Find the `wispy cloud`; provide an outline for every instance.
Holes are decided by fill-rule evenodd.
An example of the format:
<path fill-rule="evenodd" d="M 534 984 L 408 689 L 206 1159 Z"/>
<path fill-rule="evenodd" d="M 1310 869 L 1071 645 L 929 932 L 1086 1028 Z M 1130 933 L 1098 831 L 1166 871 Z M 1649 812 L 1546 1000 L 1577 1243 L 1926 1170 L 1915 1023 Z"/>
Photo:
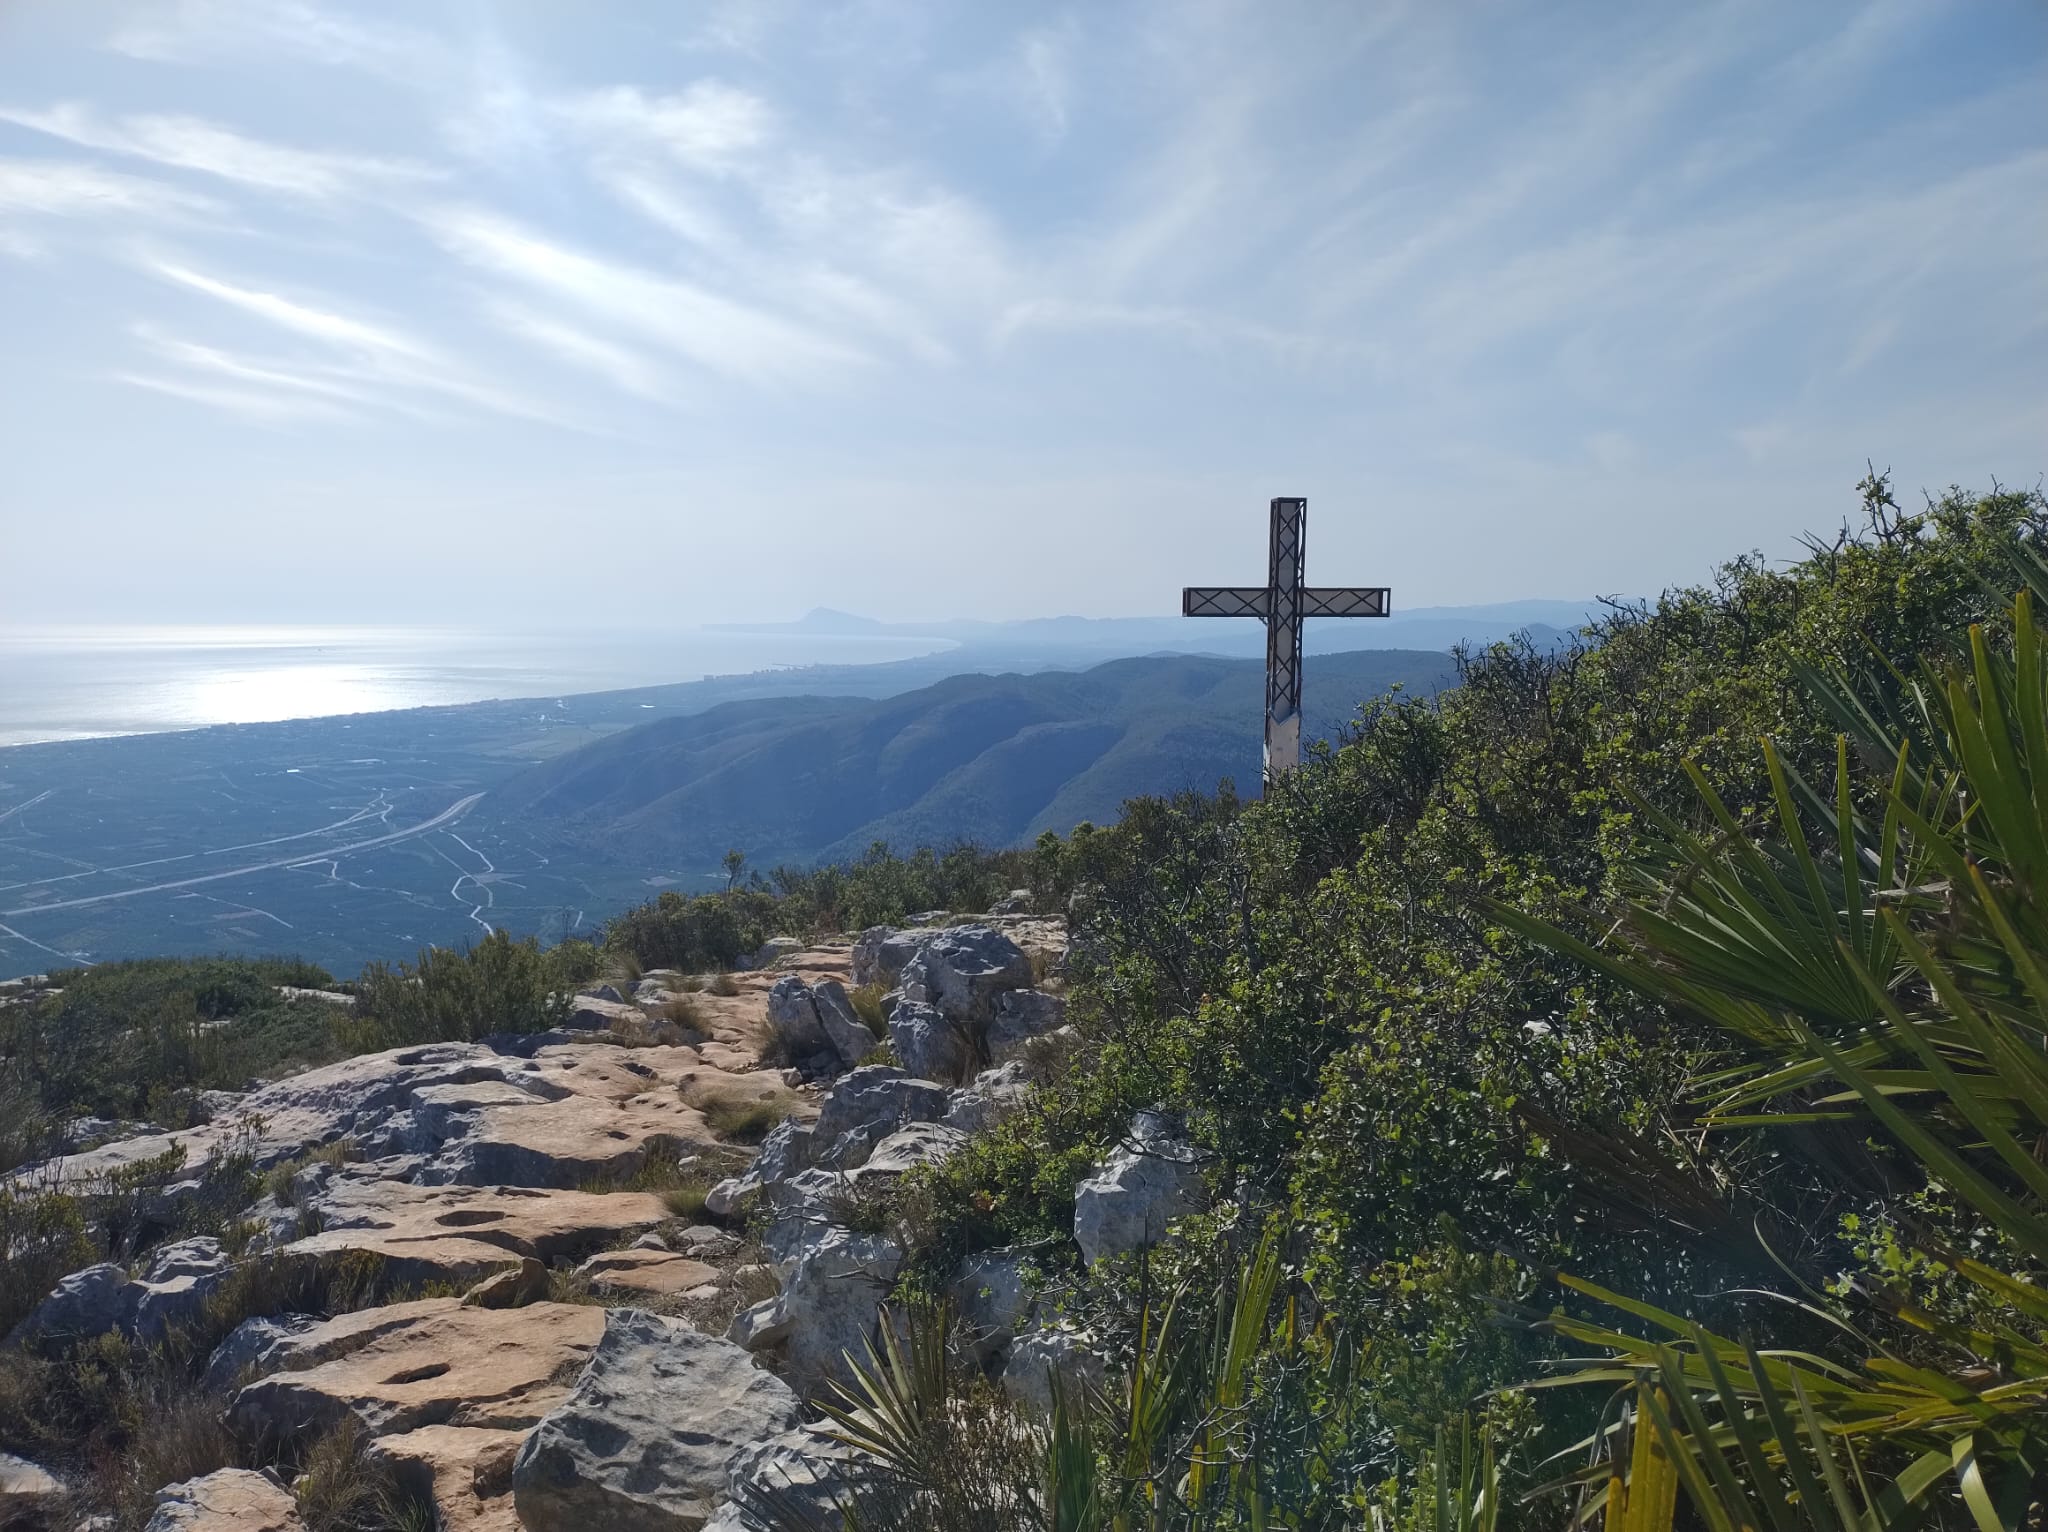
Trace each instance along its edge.
<path fill-rule="evenodd" d="M 716 80 L 703 80 L 672 94 L 650 96 L 636 87 L 620 85 L 567 97 L 555 103 L 552 110 L 563 120 L 608 151 L 627 146 L 652 149 L 693 169 L 713 171 L 724 169 L 767 142 L 774 132 L 774 114 L 761 97 Z"/>
<path fill-rule="evenodd" d="M 621 391 L 658 402 L 673 403 L 678 393 L 674 377 L 642 353 L 561 320 L 500 299 L 490 299 L 484 304 L 485 313 L 500 330 L 526 341 L 558 359 L 603 378 Z"/>
<path fill-rule="evenodd" d="M 218 211 L 220 204 L 213 199 L 149 179 L 127 175 L 89 164 L 35 159 L 0 159 L 0 211 L 63 217 L 105 217 L 154 218 L 187 216 Z"/>
<path fill-rule="evenodd" d="M 505 219 L 477 211 L 447 210 L 428 216 L 427 226 L 446 248 L 471 266 L 575 306 L 588 316 L 651 341 L 711 371 L 755 383 L 815 382 L 862 362 L 859 352 L 826 335 L 699 287 L 574 249 Z"/>
<path fill-rule="evenodd" d="M 257 140 L 205 120 L 185 116 L 142 115 L 105 119 L 84 104 L 64 103 L 43 111 L 0 106 L 0 119 L 84 147 L 146 159 L 168 167 L 202 173 L 249 186 L 315 200 L 331 200 L 439 180 L 441 172 L 409 161 L 288 147 Z"/>
<path fill-rule="evenodd" d="M 480 375 L 478 370 L 447 355 L 444 350 L 389 323 L 363 319 L 312 302 L 212 277 L 173 261 L 151 257 L 145 268 L 164 281 L 196 291 L 295 335 L 323 344 L 341 357 L 326 360 L 310 373 L 300 370 L 298 386 L 317 392 L 320 382 L 362 385 L 357 394 L 365 403 L 386 402 L 401 413 L 413 413 L 417 394 L 431 396 L 499 415 L 589 430 L 579 415 L 542 404 Z M 221 370 L 218 358 L 199 359 L 209 370 Z"/>
<path fill-rule="evenodd" d="M 114 51 L 153 62 L 191 64 L 280 55 L 329 66 L 362 69 L 397 81 L 418 81 L 434 72 L 448 50 L 435 34 L 405 24 L 345 14 L 301 0 L 153 0 L 143 13 L 115 30 L 108 44 Z"/>
<path fill-rule="evenodd" d="M 173 397 L 256 422 L 273 423 L 310 420 L 345 422 L 360 418 L 326 400 L 301 395 L 223 387 L 179 377 L 117 371 L 110 375 L 113 382 Z"/>

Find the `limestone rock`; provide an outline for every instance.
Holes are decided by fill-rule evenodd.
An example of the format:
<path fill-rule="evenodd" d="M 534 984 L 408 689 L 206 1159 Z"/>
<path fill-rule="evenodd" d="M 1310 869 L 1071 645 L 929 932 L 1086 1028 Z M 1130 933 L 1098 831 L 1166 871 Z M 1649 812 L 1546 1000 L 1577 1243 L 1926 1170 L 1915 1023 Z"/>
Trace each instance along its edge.
<path fill-rule="evenodd" d="M 947 1109 L 947 1091 L 940 1084 L 911 1077 L 905 1070 L 885 1065 L 871 1065 L 854 1069 L 839 1080 L 825 1098 L 813 1129 L 813 1144 L 827 1144 L 852 1128 L 879 1121 L 898 1126 L 908 1122 L 938 1120 Z"/>
<path fill-rule="evenodd" d="M 1102 1388 L 1106 1377 L 1106 1363 L 1093 1335 L 1061 1327 L 1032 1331 L 1015 1340 L 999 1381 L 1004 1392 L 1024 1407 L 1041 1415 L 1051 1414 L 1054 1377 L 1069 1397 L 1085 1388 Z"/>
<path fill-rule="evenodd" d="M 286 1245 L 280 1259 L 319 1259 L 358 1249 L 383 1255 L 397 1280 L 469 1282 L 526 1256 L 545 1262 L 576 1255 L 661 1225 L 669 1215 L 660 1198 L 652 1193 L 552 1191 L 520 1187 L 415 1186 L 365 1175 L 337 1177 L 315 1203 L 325 1225 L 320 1232 Z"/>
<path fill-rule="evenodd" d="M 743 1175 L 720 1182 L 707 1193 L 705 1206 L 714 1216 L 728 1217 L 737 1212 L 746 1200 L 763 1188 L 797 1173 L 810 1165 L 815 1138 L 813 1125 L 791 1116 L 768 1132 L 751 1164 Z"/>
<path fill-rule="evenodd" d="M 604 1333 L 569 1398 L 546 1416 L 521 1447 L 513 1471 L 513 1494 L 520 1521 L 531 1532 L 585 1532 L 598 1527 L 626 1532 L 693 1532 L 709 1518 L 735 1455 L 747 1443 L 791 1429 L 799 1420 L 798 1400 L 786 1385 L 756 1365 L 740 1347 L 656 1316 L 631 1309 L 608 1312 Z"/>
<path fill-rule="evenodd" d="M 276 1370 L 290 1342 L 320 1326 L 322 1320 L 305 1314 L 244 1319 L 216 1348 L 208 1360 L 201 1386 L 211 1393 L 222 1394 Z"/>
<path fill-rule="evenodd" d="M 769 991 L 767 1001 L 767 1019 L 770 1029 L 789 1057 L 799 1057 L 830 1045 L 810 985 L 798 975 L 790 974 L 777 980 Z"/>
<path fill-rule="evenodd" d="M 869 1462 L 865 1454 L 834 1439 L 823 1425 L 806 1425 L 744 1446 L 732 1459 L 728 1477 L 729 1499 L 712 1525 L 736 1532 L 767 1532 L 786 1525 L 789 1518 L 775 1514 L 782 1509 L 795 1509 L 814 1532 L 836 1532 L 845 1524 L 841 1508 Z"/>
<path fill-rule="evenodd" d="M 215 1238 L 197 1237 L 175 1242 L 156 1251 L 140 1282 L 132 1284 L 127 1299 L 133 1318 L 125 1327 L 131 1335 L 147 1344 L 159 1344 L 175 1329 L 189 1326 L 200 1318 L 207 1299 L 227 1278 L 234 1265 Z"/>
<path fill-rule="evenodd" d="M 827 979 L 813 986 L 812 995 L 820 1022 L 831 1045 L 847 1068 L 858 1068 L 879 1046 L 879 1040 L 854 1010 L 844 985 L 837 980 Z"/>
<path fill-rule="evenodd" d="M 884 1300 L 905 1259 L 903 1248 L 886 1234 L 860 1233 L 839 1224 L 814 1225 L 776 1254 L 775 1266 L 783 1291 L 770 1304 L 748 1311 L 746 1326 L 735 1325 L 736 1338 L 753 1350 L 782 1347 L 787 1377 L 806 1394 L 828 1380 L 848 1377 L 847 1357 L 861 1358 L 875 1335 Z"/>
<path fill-rule="evenodd" d="M 859 1169 L 858 1175 L 864 1182 L 868 1177 L 896 1175 L 915 1168 L 940 1165 L 967 1144 L 967 1135 L 957 1129 L 932 1122 L 917 1122 L 897 1129 L 879 1142 Z"/>
<path fill-rule="evenodd" d="M 957 1082 L 966 1071 L 970 1050 L 963 1032 L 937 1008 L 925 1003 L 906 999 L 899 1002 L 890 1016 L 890 1044 L 903 1068 L 914 1076 L 950 1084 Z"/>
<path fill-rule="evenodd" d="M 1155 1113 L 1139 1113 L 1125 1141 L 1080 1182 L 1076 1189 L 1075 1236 L 1085 1261 L 1092 1266 L 1105 1257 L 1127 1254 L 1159 1242 L 1173 1220 L 1200 1209 L 1204 1191 L 1197 1150 Z"/>
<path fill-rule="evenodd" d="M 715 1280 L 716 1270 L 700 1260 L 674 1252 L 634 1249 L 603 1253 L 590 1258 L 577 1268 L 577 1274 L 587 1279 L 595 1289 L 626 1291 L 658 1296 L 680 1294 Z"/>
<path fill-rule="evenodd" d="M 976 1362 L 982 1361 L 1006 1345 L 1029 1314 L 1035 1298 L 1025 1272 L 1029 1263 L 1026 1253 L 1015 1249 L 998 1249 L 975 1254 L 964 1261 L 951 1289 L 955 1315 L 963 1333 L 968 1354 Z"/>
<path fill-rule="evenodd" d="M 65 1276 L 42 1302 L 17 1324 L 6 1340 L 8 1346 L 50 1351 L 124 1327 L 132 1314 L 131 1284 L 124 1267 L 107 1261 Z"/>
<path fill-rule="evenodd" d="M 1066 1003 L 1062 998 L 1037 990 L 1008 991 L 999 998 L 985 1037 L 986 1053 L 992 1062 L 1000 1063 L 1016 1055 L 1033 1039 L 1056 1030 L 1065 1023 Z"/>
<path fill-rule="evenodd" d="M 464 1306 L 491 1309 L 520 1308 L 546 1297 L 549 1289 L 549 1270 L 539 1259 L 524 1256 L 517 1266 L 505 1269 L 479 1282 L 463 1296 Z"/>
<path fill-rule="evenodd" d="M 543 1302 L 512 1311 L 465 1307 L 458 1298 L 426 1300 L 338 1316 L 282 1347 L 286 1369 L 245 1387 L 235 1395 L 228 1412 L 229 1425 L 246 1441 L 263 1442 L 297 1438 L 332 1427 L 346 1414 L 353 1414 L 373 1436 L 396 1436 L 431 1424 L 494 1430 L 529 1429 L 567 1393 L 561 1378 L 584 1361 L 603 1330 L 603 1309 Z"/>
<path fill-rule="evenodd" d="M 1028 1067 L 1020 1060 L 1013 1060 L 981 1073 L 970 1085 L 950 1093 L 942 1122 L 974 1136 L 984 1131 L 1023 1106 L 1036 1083 Z"/>
<path fill-rule="evenodd" d="M 1032 891 L 1028 888 L 1012 889 L 1003 899 L 991 905 L 988 913 L 993 916 L 1010 916 L 1030 913 L 1034 902 Z"/>
<path fill-rule="evenodd" d="M 644 1018 L 638 1006 L 618 998 L 604 998 L 582 995 L 575 1000 L 562 1024 L 566 1029 L 584 1031 L 606 1031 L 621 1023 L 630 1024 Z"/>
<path fill-rule="evenodd" d="M 592 999 L 612 1004 L 624 1004 L 626 997 L 610 982 L 584 988 L 577 991 L 577 997 Z"/>
<path fill-rule="evenodd" d="M 804 944 L 800 939 L 790 936 L 778 936 L 770 938 L 750 956 L 751 967 L 757 970 L 769 968 L 781 960 L 795 956 L 804 950 Z"/>
<path fill-rule="evenodd" d="M 269 1475 L 240 1469 L 225 1469 L 164 1488 L 157 1493 L 157 1506 L 144 1532 L 303 1532 L 304 1526 L 291 1493 Z"/>
<path fill-rule="evenodd" d="M 939 927 L 915 927 L 900 930 L 886 926 L 876 926 L 862 932 L 853 945 L 849 968 L 853 983 L 862 986 L 874 984 L 892 988 L 922 943 L 940 934 Z"/>
<path fill-rule="evenodd" d="M 1030 957 L 1005 935 L 983 924 L 948 928 L 922 943 L 901 976 L 904 998 L 929 1003 L 961 1025 L 984 1025 L 991 1019 L 1000 994 L 1032 985 L 1035 976 Z"/>
<path fill-rule="evenodd" d="M 46 1513 L 60 1507 L 67 1493 L 64 1484 L 48 1471 L 35 1463 L 0 1452 L 0 1526 L 12 1526 L 18 1523 L 35 1525 Z"/>

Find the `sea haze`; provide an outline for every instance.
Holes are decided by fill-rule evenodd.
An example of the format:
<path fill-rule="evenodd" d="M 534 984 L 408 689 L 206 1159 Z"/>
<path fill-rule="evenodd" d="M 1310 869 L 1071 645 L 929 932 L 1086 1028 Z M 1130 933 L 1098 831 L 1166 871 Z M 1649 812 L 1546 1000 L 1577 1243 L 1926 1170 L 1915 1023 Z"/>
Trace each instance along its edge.
<path fill-rule="evenodd" d="M 413 627 L 179 625 L 142 627 L 0 627 L 0 746 L 144 733 L 644 687 L 793 666 L 884 663 L 949 648 L 941 637 L 797 632 L 590 632 L 513 634 Z"/>

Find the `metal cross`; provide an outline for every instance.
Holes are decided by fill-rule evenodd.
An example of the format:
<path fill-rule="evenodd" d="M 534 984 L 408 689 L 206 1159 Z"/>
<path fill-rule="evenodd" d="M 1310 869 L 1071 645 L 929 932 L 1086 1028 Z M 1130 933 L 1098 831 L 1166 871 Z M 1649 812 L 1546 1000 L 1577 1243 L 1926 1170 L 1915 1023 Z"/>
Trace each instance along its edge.
<path fill-rule="evenodd" d="M 1303 585 L 1306 499 L 1277 497 L 1271 501 L 1271 546 L 1269 581 L 1266 587 L 1188 587 L 1183 590 L 1183 615 L 1194 617 L 1258 617 L 1268 625 L 1267 700 L 1264 767 L 1267 781 L 1299 766 L 1303 619 L 1309 617 L 1387 617 L 1390 593 L 1389 588 L 1310 588 Z"/>

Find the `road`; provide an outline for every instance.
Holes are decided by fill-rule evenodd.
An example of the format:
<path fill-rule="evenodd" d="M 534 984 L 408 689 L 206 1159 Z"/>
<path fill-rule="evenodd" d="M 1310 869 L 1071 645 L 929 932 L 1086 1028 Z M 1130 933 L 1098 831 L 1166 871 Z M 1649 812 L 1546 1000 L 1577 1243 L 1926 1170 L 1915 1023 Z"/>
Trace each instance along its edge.
<path fill-rule="evenodd" d="M 171 890 L 182 889 L 267 871 L 321 862 L 405 840 L 459 820 L 485 795 L 481 791 L 466 796 L 429 820 L 383 835 L 342 846 L 326 848 L 316 854 L 303 854 L 215 873 L 71 899 L 0 910 L 0 918 L 29 916 L 48 911 L 79 908 Z"/>

